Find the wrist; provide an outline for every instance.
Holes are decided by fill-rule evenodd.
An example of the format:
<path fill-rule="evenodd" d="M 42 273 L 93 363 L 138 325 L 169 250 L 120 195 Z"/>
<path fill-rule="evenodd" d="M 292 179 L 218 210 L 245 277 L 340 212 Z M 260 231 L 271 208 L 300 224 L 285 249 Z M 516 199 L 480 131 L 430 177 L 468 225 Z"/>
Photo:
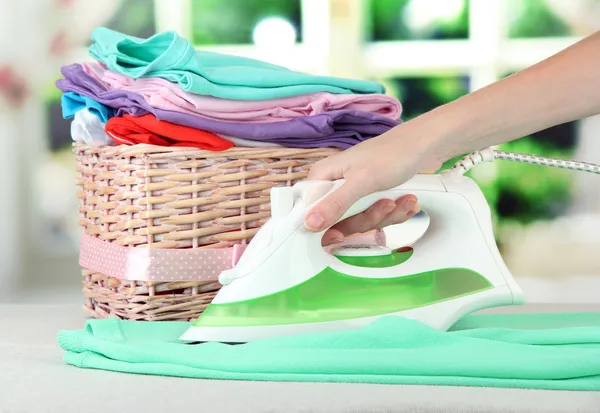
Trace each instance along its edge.
<path fill-rule="evenodd" d="M 459 132 L 461 130 L 456 120 L 448 116 L 444 107 L 440 107 L 410 120 L 395 128 L 386 134 L 391 145 L 393 153 L 409 153 L 415 162 L 415 166 L 419 172 L 426 171 L 436 171 L 448 160 L 462 154 L 460 140 L 463 135 Z"/>
<path fill-rule="evenodd" d="M 453 113 L 451 104 L 447 104 L 436 108 L 424 114 L 418 118 L 419 123 L 418 128 L 423 130 L 429 156 L 441 164 L 455 157 L 471 151 L 467 148 L 467 142 L 470 138 L 468 135 L 468 126 L 463 124 L 460 117 Z"/>

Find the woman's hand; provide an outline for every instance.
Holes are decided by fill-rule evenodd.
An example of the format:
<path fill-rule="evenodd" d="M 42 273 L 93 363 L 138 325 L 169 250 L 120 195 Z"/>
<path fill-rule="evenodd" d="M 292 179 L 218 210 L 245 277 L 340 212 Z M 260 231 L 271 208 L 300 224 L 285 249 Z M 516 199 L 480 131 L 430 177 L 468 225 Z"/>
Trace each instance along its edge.
<path fill-rule="evenodd" d="M 310 171 L 308 180 L 330 180 L 345 179 L 344 185 L 332 193 L 312 209 L 306 217 L 305 224 L 309 230 L 317 232 L 329 227 L 340 218 L 358 199 L 375 192 L 392 188 L 406 182 L 418 172 L 435 172 L 442 164 L 427 153 L 428 146 L 422 137 L 412 137 L 410 133 L 404 135 L 403 128 L 409 124 L 403 124 L 380 136 L 367 141 L 316 163 Z M 327 245 L 343 241 L 344 237 L 352 234 L 361 233 L 405 221 L 419 211 L 417 198 L 413 195 L 407 195 L 397 200 L 381 200 L 362 213 L 338 223 L 324 234 L 323 244 Z"/>
<path fill-rule="evenodd" d="M 560 124 L 600 113 L 600 31 L 533 66 L 430 111 L 393 129 L 382 135 L 315 164 L 308 178 L 315 180 L 328 180 L 345 179 L 347 183 L 319 203 L 307 216 L 305 224 L 309 230 L 320 231 L 329 227 L 341 217 L 349 207 L 362 197 L 374 192 L 392 188 L 405 182 L 418 172 L 435 171 L 447 160 L 455 156 L 502 143 Z M 378 203 L 361 215 L 341 222 L 327 234 L 327 240 L 367 229 L 380 227 L 405 220 L 417 210 L 412 196 L 391 202 L 387 200 Z"/>

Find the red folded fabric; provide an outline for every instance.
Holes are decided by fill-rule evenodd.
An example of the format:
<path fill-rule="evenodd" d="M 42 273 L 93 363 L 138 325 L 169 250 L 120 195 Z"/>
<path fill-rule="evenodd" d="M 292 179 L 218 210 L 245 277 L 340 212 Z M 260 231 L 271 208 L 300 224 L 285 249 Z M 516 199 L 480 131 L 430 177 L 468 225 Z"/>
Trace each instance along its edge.
<path fill-rule="evenodd" d="M 108 136 L 118 145 L 150 144 L 161 146 L 180 146 L 193 147 L 206 150 L 217 151 L 222 151 L 230 148 L 234 146 L 233 142 L 224 139 L 212 133 L 197 129 L 170 123 L 165 121 L 157 120 L 155 116 L 151 114 L 140 116 L 132 116 L 125 113 L 124 117 L 113 117 L 109 119 L 105 126 L 105 130 Z"/>

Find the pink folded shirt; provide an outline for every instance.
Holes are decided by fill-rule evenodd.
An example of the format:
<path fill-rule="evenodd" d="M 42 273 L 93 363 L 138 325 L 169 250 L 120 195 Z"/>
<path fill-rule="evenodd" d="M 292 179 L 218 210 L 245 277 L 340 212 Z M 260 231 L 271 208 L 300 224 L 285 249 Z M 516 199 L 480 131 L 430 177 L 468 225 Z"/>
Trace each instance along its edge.
<path fill-rule="evenodd" d="M 397 99 L 381 94 L 344 94 L 316 93 L 277 99 L 254 101 L 243 101 L 224 99 L 190 93 L 183 90 L 179 85 L 160 78 L 143 78 L 135 79 L 110 71 L 100 62 L 82 64 L 83 71 L 105 84 L 108 88 L 135 92 L 143 96 L 147 103 L 155 108 L 194 115 L 215 120 L 255 123 L 264 123 L 290 120 L 294 118 L 314 115 L 335 110 L 356 110 L 376 114 L 397 120 L 401 116 L 402 106 Z"/>

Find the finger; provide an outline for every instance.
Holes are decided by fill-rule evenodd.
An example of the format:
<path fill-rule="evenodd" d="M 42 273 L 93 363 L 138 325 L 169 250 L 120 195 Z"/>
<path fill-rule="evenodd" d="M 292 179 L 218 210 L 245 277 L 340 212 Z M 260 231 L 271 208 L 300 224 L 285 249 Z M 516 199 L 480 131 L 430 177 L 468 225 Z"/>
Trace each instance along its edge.
<path fill-rule="evenodd" d="M 326 159 L 327 162 L 321 161 L 316 162 L 311 168 L 308 173 L 307 180 L 334 180 L 338 179 L 342 177 L 342 173 L 337 169 L 329 165 L 336 165 L 336 163 L 332 161 L 331 157 Z"/>
<path fill-rule="evenodd" d="M 369 188 L 362 181 L 356 180 L 352 181 L 348 180 L 342 186 L 333 192 L 315 206 L 307 216 L 305 220 L 305 226 L 311 231 L 317 232 L 331 226 L 342 217 L 345 212 L 356 202 L 362 197 L 369 193 Z"/>
<path fill-rule="evenodd" d="M 334 244 L 340 243 L 344 240 L 344 236 L 341 232 L 333 228 L 327 231 L 326 231 L 322 239 L 322 246 L 328 246 Z"/>
<path fill-rule="evenodd" d="M 407 220 L 418 212 L 419 212 L 418 201 L 415 195 L 408 195 L 396 201 L 396 207 L 393 212 L 389 214 L 379 223 L 378 228 L 383 228 L 390 225 L 393 225 L 405 222 Z"/>
<path fill-rule="evenodd" d="M 373 229 L 378 228 L 379 223 L 384 220 L 387 216 L 395 210 L 396 206 L 396 202 L 389 200 L 380 200 L 374 204 L 364 212 L 344 220 L 334 226 L 333 228 L 339 231 L 345 236 L 366 232 Z"/>

